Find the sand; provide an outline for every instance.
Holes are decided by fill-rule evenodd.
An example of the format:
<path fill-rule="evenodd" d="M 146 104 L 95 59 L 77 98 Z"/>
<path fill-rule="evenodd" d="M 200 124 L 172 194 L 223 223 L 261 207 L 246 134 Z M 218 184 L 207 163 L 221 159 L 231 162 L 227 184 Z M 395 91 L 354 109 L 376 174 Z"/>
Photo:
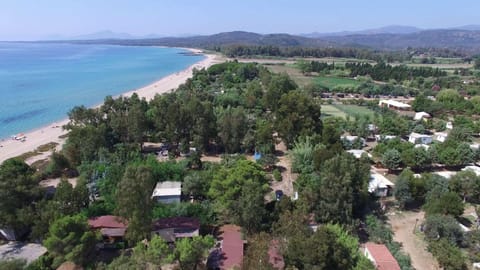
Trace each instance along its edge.
<path fill-rule="evenodd" d="M 66 134 L 66 131 L 61 127 L 68 123 L 68 119 L 64 119 L 64 120 L 50 124 L 41 128 L 28 132 L 24 133 L 27 139 L 23 141 L 19 141 L 11 139 L 5 139 L 0 142 L 0 163 L 7 159 L 21 155 L 28 152 L 33 151 L 40 146 L 53 141 L 62 146 L 65 140 L 58 137 Z M 161 94 L 173 91 L 174 90 L 192 76 L 194 67 L 195 69 L 207 68 L 213 64 L 221 62 L 222 60 L 219 56 L 211 54 L 205 54 L 206 59 L 196 63 L 184 70 L 165 77 L 147 86 L 122 94 L 122 96 L 130 96 L 134 93 L 149 100 L 153 99 L 156 94 Z M 191 49 L 187 49 L 195 53 L 201 53 L 201 50 Z"/>

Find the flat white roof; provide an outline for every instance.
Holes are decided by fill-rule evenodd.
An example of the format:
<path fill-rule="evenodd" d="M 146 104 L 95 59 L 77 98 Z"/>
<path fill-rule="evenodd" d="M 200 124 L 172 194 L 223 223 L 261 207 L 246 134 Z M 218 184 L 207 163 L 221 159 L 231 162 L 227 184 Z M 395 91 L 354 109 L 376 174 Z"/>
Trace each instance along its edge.
<path fill-rule="evenodd" d="M 425 112 L 417 112 L 414 117 L 414 120 L 420 120 L 425 117 L 425 118 L 429 118 L 431 117 L 430 114 L 429 114 Z"/>
<path fill-rule="evenodd" d="M 390 106 L 392 106 L 400 108 L 408 108 L 412 107 L 408 104 L 393 100 L 380 100 L 379 105 L 386 104 Z"/>
<path fill-rule="evenodd" d="M 158 182 L 153 192 L 152 197 L 169 196 L 180 196 L 181 194 L 181 182 L 171 181 L 166 181 L 164 182 Z"/>
<path fill-rule="evenodd" d="M 409 137 L 414 138 L 432 138 L 432 136 L 425 134 L 421 134 L 413 132 L 411 133 L 410 133 Z"/>
<path fill-rule="evenodd" d="M 447 179 L 449 179 L 457 173 L 458 172 L 452 171 L 436 171 L 438 172 L 434 172 L 432 173 L 443 177 Z"/>
<path fill-rule="evenodd" d="M 462 169 L 462 171 L 471 170 L 478 176 L 480 176 L 480 167 L 476 166 L 466 166 L 466 167 Z"/>
<path fill-rule="evenodd" d="M 370 158 L 372 157 L 371 154 L 370 154 L 364 150 L 358 149 L 350 149 L 352 150 L 347 150 L 347 152 L 353 155 L 357 158 L 359 158 L 365 153 Z"/>
<path fill-rule="evenodd" d="M 378 188 L 386 188 L 389 186 L 394 186 L 394 184 L 384 176 L 378 173 L 372 172 L 371 171 L 370 179 L 369 183 L 368 190 L 370 193 L 375 191 Z"/>

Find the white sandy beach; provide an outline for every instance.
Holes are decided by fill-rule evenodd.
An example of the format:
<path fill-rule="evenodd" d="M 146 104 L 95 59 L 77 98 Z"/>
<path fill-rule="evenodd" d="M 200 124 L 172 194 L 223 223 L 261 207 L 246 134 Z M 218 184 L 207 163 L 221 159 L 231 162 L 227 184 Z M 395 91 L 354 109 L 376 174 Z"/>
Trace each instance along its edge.
<path fill-rule="evenodd" d="M 0 141 L 0 163 L 7 159 L 18 156 L 27 152 L 33 151 L 40 146 L 51 142 L 55 142 L 59 144 L 59 148 L 64 143 L 64 139 L 58 137 L 66 133 L 61 127 L 69 122 L 67 119 L 61 121 L 53 123 L 47 126 L 25 133 L 26 139 L 24 142 L 11 139 L 7 139 Z M 205 53 L 206 59 L 196 63 L 184 70 L 163 78 L 149 85 L 136 90 L 125 93 L 122 96 L 129 96 L 136 92 L 141 97 L 151 100 L 157 94 L 161 94 L 169 92 L 175 89 L 193 75 L 193 68 L 199 69 L 206 68 L 214 64 L 222 61 L 215 55 Z M 195 53 L 201 53 L 201 50 L 192 49 L 188 49 Z"/>

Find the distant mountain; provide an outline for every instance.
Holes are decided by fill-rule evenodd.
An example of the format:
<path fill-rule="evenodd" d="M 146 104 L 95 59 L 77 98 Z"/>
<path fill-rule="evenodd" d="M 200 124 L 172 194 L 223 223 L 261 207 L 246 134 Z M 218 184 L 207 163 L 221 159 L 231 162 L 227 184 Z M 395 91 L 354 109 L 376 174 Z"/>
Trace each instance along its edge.
<path fill-rule="evenodd" d="M 105 31 L 100 31 L 93 33 L 81 35 L 72 36 L 52 35 L 45 38 L 45 40 L 95 40 L 118 39 L 147 39 L 160 38 L 164 36 L 155 34 L 151 34 L 143 36 L 135 36 L 128 33 L 123 33 L 115 32 L 108 30 L 103 30 Z"/>
<path fill-rule="evenodd" d="M 395 27 L 380 28 L 384 31 L 393 31 L 397 33 L 372 33 L 376 31 L 371 31 L 366 34 L 338 35 L 324 36 L 316 38 L 312 38 L 287 34 L 260 34 L 241 31 L 227 32 L 211 35 L 206 35 L 186 37 L 171 37 L 140 39 L 135 38 L 125 39 L 119 39 L 117 34 L 115 38 L 95 39 L 88 39 L 84 36 L 75 42 L 80 43 L 103 43 L 125 45 L 156 45 L 165 46 L 206 48 L 211 49 L 219 46 L 238 45 L 266 46 L 289 47 L 308 47 L 312 48 L 325 47 L 349 47 L 366 48 L 382 50 L 393 50 L 404 49 L 408 47 L 417 48 L 438 48 L 459 49 L 476 53 L 480 53 L 480 31 L 461 30 L 455 29 L 433 30 L 426 30 L 420 31 L 413 28 L 393 26 Z M 473 25 L 464 28 L 474 29 Z M 100 38 L 102 35 L 96 35 L 95 38 Z"/>
<path fill-rule="evenodd" d="M 298 47 L 320 47 L 333 46 L 334 44 L 330 42 L 326 42 L 322 40 L 286 34 L 270 34 L 264 35 L 255 33 L 240 31 L 236 31 L 232 32 L 227 32 L 211 35 L 207 35 L 187 37 L 171 37 L 147 39 L 134 39 L 120 40 L 112 39 L 75 41 L 77 42 L 121 44 L 127 45 L 158 45 L 165 46 L 188 47 L 211 48 L 216 46 L 235 45 L 250 45 L 273 46 Z"/>
<path fill-rule="evenodd" d="M 416 27 L 411 26 L 393 25 L 383 27 L 357 31 L 346 31 L 326 33 L 321 33 L 317 32 L 306 34 L 302 34 L 302 36 L 313 38 L 317 38 L 329 36 L 339 36 L 360 35 L 383 34 L 408 34 L 418 32 L 423 30 Z"/>
<path fill-rule="evenodd" d="M 466 25 L 457 27 L 455 27 L 449 29 L 460 30 L 477 31 L 480 31 L 480 25 Z"/>
<path fill-rule="evenodd" d="M 446 48 L 453 49 L 461 49 L 480 52 L 480 31 L 459 30 L 451 29 L 445 30 L 429 30 L 406 34 L 378 34 L 338 36 L 331 36 L 321 37 L 322 40 L 334 43 L 343 46 L 364 46 L 376 49 L 403 49 L 409 47 L 419 48 L 420 47 Z"/>

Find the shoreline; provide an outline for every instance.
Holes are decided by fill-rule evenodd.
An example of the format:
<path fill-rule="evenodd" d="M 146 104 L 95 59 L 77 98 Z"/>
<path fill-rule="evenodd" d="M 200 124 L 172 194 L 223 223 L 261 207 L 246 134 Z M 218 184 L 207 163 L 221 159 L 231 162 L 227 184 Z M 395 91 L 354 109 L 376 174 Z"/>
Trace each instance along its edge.
<path fill-rule="evenodd" d="M 61 127 L 69 122 L 69 118 L 64 119 L 54 122 L 39 128 L 22 133 L 27 137 L 25 141 L 14 140 L 9 138 L 2 139 L 0 142 L 0 165 L 4 161 L 10 158 L 16 157 L 28 152 L 34 151 L 40 146 L 52 142 L 58 143 L 57 150 L 61 149 L 65 141 L 65 138 L 58 138 L 68 133 Z M 113 97 L 117 98 L 121 96 L 130 97 L 133 93 L 137 93 L 140 98 L 144 98 L 148 101 L 152 100 L 156 94 L 162 94 L 171 92 L 178 88 L 178 86 L 186 82 L 188 78 L 192 77 L 194 68 L 198 69 L 207 68 L 218 62 L 217 55 L 203 53 L 203 50 L 188 48 L 181 48 L 197 54 L 203 54 L 206 58 L 196 63 L 181 71 L 171 74 L 140 88 L 123 93 Z M 34 160 L 26 163 L 34 163 L 36 156 L 26 160 L 34 159 Z M 101 107 L 102 103 L 92 107 L 94 108 Z"/>

